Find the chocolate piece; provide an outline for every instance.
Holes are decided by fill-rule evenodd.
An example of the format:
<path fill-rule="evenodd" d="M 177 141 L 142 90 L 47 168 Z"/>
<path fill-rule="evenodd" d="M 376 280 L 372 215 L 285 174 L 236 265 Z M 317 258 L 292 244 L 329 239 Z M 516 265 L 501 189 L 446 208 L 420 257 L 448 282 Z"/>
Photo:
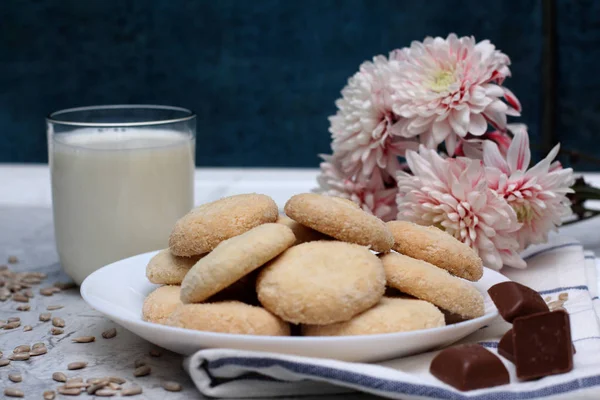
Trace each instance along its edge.
<path fill-rule="evenodd" d="M 514 282 L 502 282 L 491 287 L 487 292 L 496 306 L 500 314 L 507 322 L 512 323 L 515 318 L 531 314 L 549 311 L 548 307 L 544 300 L 537 292 L 530 288 L 521 284 Z"/>
<path fill-rule="evenodd" d="M 462 391 L 491 387 L 509 383 L 509 374 L 501 360 L 496 356 L 478 344 L 467 344 L 450 347 L 440 352 L 432 361 L 430 368 L 430 373 L 440 380 Z"/>
<path fill-rule="evenodd" d="M 514 350 L 513 343 L 513 329 L 509 329 L 503 336 L 499 342 L 497 350 L 500 355 L 515 364 Z"/>
<path fill-rule="evenodd" d="M 515 319 L 513 325 L 513 343 L 517 377 L 522 380 L 529 380 L 546 376 L 568 372 L 573 368 L 573 348 L 570 329 L 569 316 L 563 309 L 558 311 L 540 313 L 526 316 Z"/>

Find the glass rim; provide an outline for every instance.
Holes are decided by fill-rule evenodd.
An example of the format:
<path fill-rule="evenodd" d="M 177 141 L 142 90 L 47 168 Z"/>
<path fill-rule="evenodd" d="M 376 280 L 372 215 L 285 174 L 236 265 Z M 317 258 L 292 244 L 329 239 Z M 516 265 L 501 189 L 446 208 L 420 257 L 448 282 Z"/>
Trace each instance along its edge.
<path fill-rule="evenodd" d="M 158 105 L 130 104 L 117 104 L 115 105 L 96 105 L 64 109 L 53 112 L 47 115 L 46 120 L 49 123 L 69 126 L 92 127 L 129 127 L 170 124 L 189 121 L 197 117 L 192 110 L 181 107 L 174 106 Z M 116 110 L 118 109 L 141 109 L 178 111 L 189 114 L 179 118 L 147 120 L 149 121 L 123 122 L 122 123 L 116 122 L 86 122 L 72 121 L 65 119 L 58 119 L 60 115 L 74 112 L 104 110 Z"/>

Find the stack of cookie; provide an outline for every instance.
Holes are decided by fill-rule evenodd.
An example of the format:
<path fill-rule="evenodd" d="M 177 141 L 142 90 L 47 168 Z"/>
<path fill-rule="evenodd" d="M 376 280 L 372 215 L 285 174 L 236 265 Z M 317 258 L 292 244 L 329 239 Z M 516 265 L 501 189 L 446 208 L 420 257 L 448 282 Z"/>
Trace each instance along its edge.
<path fill-rule="evenodd" d="M 143 307 L 143 318 L 147 321 L 191 329 L 216 332 L 259 335 L 288 335 L 292 332 L 308 336 L 360 335 L 406 331 L 444 326 L 447 322 L 474 318 L 484 314 L 483 296 L 467 281 L 477 281 L 482 275 L 482 261 L 472 249 L 437 228 L 396 221 L 387 224 L 345 199 L 308 193 L 294 196 L 285 205 L 286 216 L 279 215 L 275 202 L 266 195 L 250 194 L 233 196 L 200 206 L 178 221 L 171 235 L 169 247 L 155 256 L 147 266 L 147 277 L 151 282 L 162 285 L 148 296 Z"/>

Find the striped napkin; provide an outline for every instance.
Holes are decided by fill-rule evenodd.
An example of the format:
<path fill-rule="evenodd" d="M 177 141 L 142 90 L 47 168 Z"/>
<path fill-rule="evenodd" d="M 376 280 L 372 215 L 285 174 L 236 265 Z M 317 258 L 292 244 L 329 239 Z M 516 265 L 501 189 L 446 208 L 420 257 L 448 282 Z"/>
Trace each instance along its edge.
<path fill-rule="evenodd" d="M 503 359 L 511 376 L 511 384 L 488 389 L 461 392 L 439 381 L 428 373 L 430 363 L 437 351 L 373 364 L 343 362 L 334 360 L 225 349 L 209 349 L 199 351 L 185 360 L 184 365 L 200 392 L 205 396 L 231 398 L 255 398 L 342 393 L 360 391 L 394 399 L 462 399 L 495 400 L 520 399 L 600 399 L 600 302 L 598 298 L 597 267 L 594 255 L 584 251 L 579 242 L 569 238 L 554 235 L 549 243 L 528 249 L 524 256 L 528 263 L 527 270 L 503 269 L 502 273 L 511 279 L 536 289 L 545 297 L 550 296 L 555 301 L 560 293 L 568 293 L 568 299 L 564 305 L 570 316 L 573 341 L 577 351 L 574 357 L 574 369 L 569 373 L 546 377 L 536 381 L 518 382 L 513 364 Z M 511 326 L 499 318 L 493 324 L 476 332 L 461 342 L 467 343 L 480 343 L 495 353 L 499 339 Z"/>

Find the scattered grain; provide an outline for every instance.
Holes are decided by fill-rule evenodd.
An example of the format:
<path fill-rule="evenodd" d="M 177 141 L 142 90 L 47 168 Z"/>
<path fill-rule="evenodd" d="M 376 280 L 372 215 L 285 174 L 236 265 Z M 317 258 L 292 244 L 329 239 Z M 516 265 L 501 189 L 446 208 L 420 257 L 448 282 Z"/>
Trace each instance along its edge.
<path fill-rule="evenodd" d="M 108 377 L 109 381 L 115 383 L 119 384 L 123 384 L 127 381 L 125 379 L 120 377 L 115 376 L 112 376 Z"/>
<path fill-rule="evenodd" d="M 61 305 L 51 305 L 46 308 L 48 311 L 52 311 L 61 309 L 65 306 Z"/>
<path fill-rule="evenodd" d="M 106 378 L 94 383 L 90 385 L 92 386 L 87 387 L 87 393 L 91 395 L 95 393 L 99 390 L 107 386 L 110 382 Z"/>
<path fill-rule="evenodd" d="M 78 337 L 71 340 L 75 343 L 88 343 L 96 341 L 94 336 L 81 336 L 83 337 Z"/>
<path fill-rule="evenodd" d="M 19 311 L 30 311 L 30 305 L 28 304 L 24 304 L 26 305 L 19 305 L 16 309 Z"/>
<path fill-rule="evenodd" d="M 69 363 L 67 367 L 69 371 L 70 370 L 75 370 L 82 369 L 86 367 L 88 363 L 87 362 L 79 361 L 80 362 L 75 362 Z"/>
<path fill-rule="evenodd" d="M 64 373 L 60 372 L 54 372 L 52 375 L 52 379 L 58 382 L 65 382 L 67 381 L 67 377 Z"/>
<path fill-rule="evenodd" d="M 40 294 L 44 296 L 51 296 L 54 294 L 54 290 L 53 289 L 49 287 L 44 287 L 46 288 L 41 288 L 39 291 Z"/>
<path fill-rule="evenodd" d="M 136 377 L 140 377 L 149 375 L 151 373 L 151 369 L 148 365 L 144 365 L 134 369 L 133 375 Z"/>
<path fill-rule="evenodd" d="M 105 339 L 109 339 L 114 338 L 117 334 L 116 328 L 112 328 L 107 330 L 102 333 L 102 337 Z"/>
<path fill-rule="evenodd" d="M 109 397 L 113 396 L 117 394 L 117 392 L 113 390 L 105 388 L 104 388 L 95 392 L 95 396 L 104 397 Z"/>
<path fill-rule="evenodd" d="M 60 328 L 54 327 L 52 327 L 50 331 L 51 334 L 54 335 L 59 335 L 64 333 L 64 330 Z"/>
<path fill-rule="evenodd" d="M 52 319 L 52 325 L 56 327 L 61 328 L 65 327 L 65 320 L 59 317 L 55 317 L 53 318 Z"/>
<path fill-rule="evenodd" d="M 56 394 L 54 391 L 50 390 L 43 392 L 43 399 L 46 400 L 54 400 L 56 396 Z"/>
<path fill-rule="evenodd" d="M 141 394 L 143 390 L 142 389 L 140 386 L 132 386 L 130 387 L 124 388 L 121 392 L 121 396 L 131 396 Z"/>
<path fill-rule="evenodd" d="M 11 387 L 4 389 L 4 395 L 8 397 L 24 397 L 24 392 L 17 388 Z"/>
<path fill-rule="evenodd" d="M 39 320 L 43 322 L 46 322 L 50 320 L 51 318 L 51 313 L 41 313 L 39 316 Z"/>
<path fill-rule="evenodd" d="M 163 381 L 161 384 L 162 387 L 166 390 L 172 392 L 178 392 L 182 390 L 182 388 L 180 384 L 176 382 L 172 381 Z"/>
<path fill-rule="evenodd" d="M 61 386 L 57 388 L 58 393 L 63 395 L 67 395 L 76 396 L 81 394 L 81 389 L 75 388 L 67 388 L 63 386 Z"/>
<path fill-rule="evenodd" d="M 9 356 L 9 359 L 13 361 L 25 361 L 30 359 L 30 354 L 28 353 L 14 353 Z"/>
<path fill-rule="evenodd" d="M 4 325 L 3 329 L 8 330 L 18 328 L 21 324 L 21 322 L 19 321 L 13 321 L 15 322 L 10 322 Z"/>
<path fill-rule="evenodd" d="M 26 353 L 30 351 L 31 351 L 31 347 L 28 345 L 19 345 L 13 349 L 13 353 Z"/>
<path fill-rule="evenodd" d="M 22 382 L 22 375 L 18 373 L 13 373 L 8 375 L 8 379 L 13 382 L 17 383 Z"/>
<path fill-rule="evenodd" d="M 28 303 L 29 302 L 29 298 L 23 294 L 18 292 L 17 293 L 13 293 L 12 298 L 13 301 L 18 302 Z"/>
<path fill-rule="evenodd" d="M 558 295 L 558 299 L 563 301 L 567 301 L 569 297 L 568 293 L 564 292 L 565 293 L 561 293 Z"/>

